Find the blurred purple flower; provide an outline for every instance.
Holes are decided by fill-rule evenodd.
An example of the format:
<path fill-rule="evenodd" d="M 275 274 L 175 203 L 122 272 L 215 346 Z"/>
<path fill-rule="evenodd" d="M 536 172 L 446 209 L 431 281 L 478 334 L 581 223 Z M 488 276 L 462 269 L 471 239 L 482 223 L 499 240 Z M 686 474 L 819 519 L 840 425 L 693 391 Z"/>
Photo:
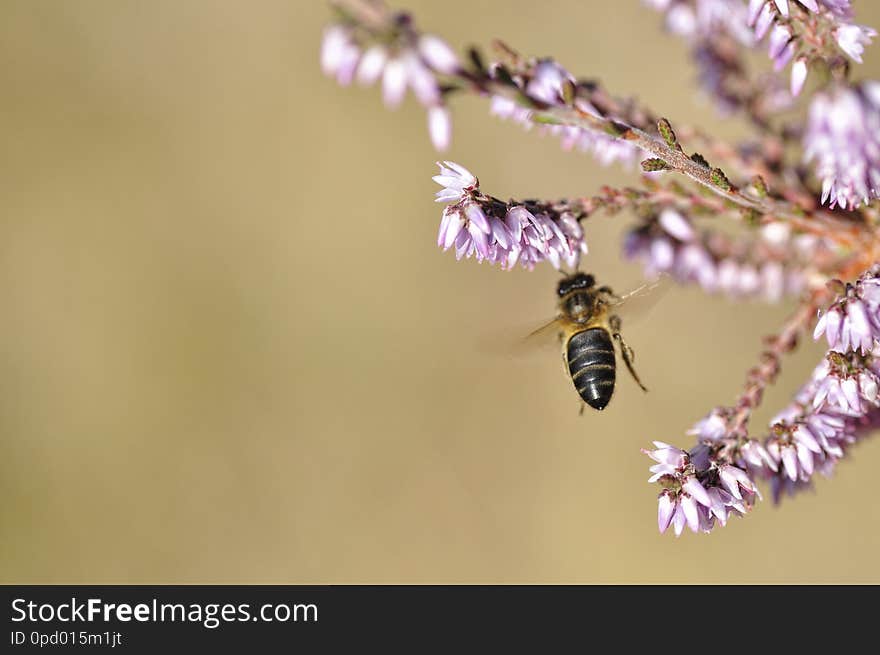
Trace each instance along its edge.
<path fill-rule="evenodd" d="M 838 46 L 851 58 L 858 63 L 862 63 L 862 56 L 865 46 L 869 45 L 872 38 L 877 37 L 877 32 L 873 29 L 865 26 L 850 24 L 845 24 L 835 30 L 835 36 Z"/>
<path fill-rule="evenodd" d="M 518 123 L 527 129 L 537 128 L 538 133 L 551 135 L 560 139 L 563 149 L 568 150 L 578 149 L 583 152 L 591 152 L 601 164 L 607 165 L 617 162 L 632 164 L 637 160 L 640 151 L 631 144 L 604 133 L 569 125 L 536 125 L 532 119 L 535 110 L 524 107 L 511 98 L 497 95 L 492 97 L 489 111 L 492 115 Z M 545 105 L 558 106 L 565 104 L 566 91 L 564 87 L 571 84 L 570 91 L 574 90 L 575 81 L 573 76 L 554 60 L 544 59 L 536 62 L 526 74 L 515 77 L 525 94 L 534 100 Z M 584 98 L 574 98 L 575 106 L 582 112 L 599 117 L 600 113 Z"/>
<path fill-rule="evenodd" d="M 624 256 L 629 259 L 641 260 L 645 277 L 653 278 L 661 274 L 668 274 L 681 283 L 696 283 L 710 293 L 721 292 L 735 298 L 759 297 L 768 302 L 776 302 L 785 295 L 797 295 L 804 286 L 804 269 L 793 268 L 787 271 L 780 263 L 771 260 L 757 265 L 729 257 L 718 258 L 712 253 L 685 216 L 674 209 L 663 209 L 656 221 L 629 232 L 624 241 Z"/>
<path fill-rule="evenodd" d="M 393 42 L 381 38 L 371 45 L 360 43 L 353 28 L 347 25 L 335 24 L 325 30 L 321 48 L 321 63 L 324 73 L 335 78 L 340 85 L 349 85 L 354 78 L 361 86 L 370 86 L 381 80 L 383 101 L 389 109 L 397 108 L 403 100 L 408 87 L 428 112 L 429 133 L 433 146 L 440 151 L 448 149 L 451 139 L 451 115 L 445 104 L 437 74 L 451 75 L 459 70 L 458 60 L 453 50 L 440 38 L 432 35 L 417 35 L 412 31 L 403 30 Z"/>
<path fill-rule="evenodd" d="M 797 97 L 801 92 L 805 84 L 808 72 L 808 67 L 806 59 L 800 57 L 792 66 L 790 82 L 790 91 L 793 97 Z"/>
<path fill-rule="evenodd" d="M 815 172 L 822 182 L 822 203 L 829 202 L 831 207 L 838 205 L 846 209 L 851 209 L 880 196 L 880 82 L 865 82 L 858 87 L 839 87 L 816 95 L 810 107 L 808 123 L 804 139 L 804 158 L 806 162 L 815 162 Z"/>
<path fill-rule="evenodd" d="M 321 66 L 325 75 L 335 77 L 338 83 L 344 86 L 350 84 L 354 76 L 361 53 L 360 49 L 355 42 L 352 29 L 341 25 L 330 25 L 324 32 L 321 48 Z"/>
<path fill-rule="evenodd" d="M 792 30 L 792 26 L 805 20 L 790 9 L 795 0 L 748 0 L 747 22 L 753 29 L 758 42 L 770 33 L 768 52 L 778 72 L 797 54 L 826 58 L 833 55 L 814 43 L 804 42 L 801 35 Z M 852 13 L 849 0 L 808 0 L 798 3 L 813 13 L 823 12 L 837 46 L 852 59 L 860 63 L 863 49 L 877 33 L 869 27 L 851 24 Z M 806 75 L 806 63 L 799 63 L 797 70 L 792 71 L 792 96 L 798 96 Z"/>

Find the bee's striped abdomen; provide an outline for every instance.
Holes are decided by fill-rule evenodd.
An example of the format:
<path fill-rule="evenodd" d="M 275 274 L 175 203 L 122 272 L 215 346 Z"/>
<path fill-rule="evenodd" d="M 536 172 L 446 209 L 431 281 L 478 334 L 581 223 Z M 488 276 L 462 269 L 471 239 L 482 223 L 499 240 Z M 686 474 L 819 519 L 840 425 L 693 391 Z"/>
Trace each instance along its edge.
<path fill-rule="evenodd" d="M 591 328 L 573 335 L 567 343 L 566 362 L 571 376 L 578 393 L 587 404 L 598 410 L 604 409 L 609 402 L 614 390 L 616 371 L 615 351 L 608 331 L 601 328 Z"/>

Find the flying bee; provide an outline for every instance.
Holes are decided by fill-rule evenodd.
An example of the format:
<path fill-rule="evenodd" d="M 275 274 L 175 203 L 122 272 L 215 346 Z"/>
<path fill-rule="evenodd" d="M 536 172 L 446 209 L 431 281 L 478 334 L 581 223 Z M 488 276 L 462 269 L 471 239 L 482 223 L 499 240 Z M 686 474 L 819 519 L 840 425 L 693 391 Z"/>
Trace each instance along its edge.
<path fill-rule="evenodd" d="M 608 286 L 596 287 L 594 276 L 578 272 L 562 279 L 557 286 L 558 303 L 556 319 L 532 334 L 555 329 L 562 344 L 562 355 L 565 368 L 583 402 L 596 410 L 602 410 L 609 404 L 615 388 L 617 363 L 615 354 L 614 341 L 619 345 L 623 360 L 629 372 L 642 390 L 647 391 L 633 367 L 634 353 L 621 336 L 621 320 L 617 313 L 619 306 L 628 299 L 654 287 L 657 283 L 649 284 L 623 296 L 616 296 Z"/>

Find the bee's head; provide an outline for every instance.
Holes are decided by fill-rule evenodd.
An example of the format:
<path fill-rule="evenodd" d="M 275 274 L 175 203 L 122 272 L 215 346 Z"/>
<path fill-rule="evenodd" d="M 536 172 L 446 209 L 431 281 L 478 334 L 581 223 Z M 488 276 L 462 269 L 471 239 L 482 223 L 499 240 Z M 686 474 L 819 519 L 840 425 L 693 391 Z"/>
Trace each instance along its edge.
<path fill-rule="evenodd" d="M 594 286 L 595 280 L 592 275 L 578 272 L 571 276 L 562 279 L 559 283 L 556 291 L 561 298 L 572 291 L 582 289 L 587 289 Z"/>

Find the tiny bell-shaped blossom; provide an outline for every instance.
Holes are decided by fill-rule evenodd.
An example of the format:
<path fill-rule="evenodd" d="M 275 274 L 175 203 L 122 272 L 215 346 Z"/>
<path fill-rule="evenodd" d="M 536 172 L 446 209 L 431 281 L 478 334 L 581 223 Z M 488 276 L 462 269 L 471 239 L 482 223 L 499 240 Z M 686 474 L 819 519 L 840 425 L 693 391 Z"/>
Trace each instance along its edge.
<path fill-rule="evenodd" d="M 660 212 L 658 219 L 659 224 L 667 233 L 684 242 L 692 240 L 695 236 L 695 231 L 689 220 L 676 210 L 671 208 L 666 208 Z"/>
<path fill-rule="evenodd" d="M 728 434 L 728 421 L 720 409 L 716 408 L 705 417 L 696 423 L 688 432 L 688 434 L 697 436 L 698 439 L 712 441 L 717 441 Z"/>
<path fill-rule="evenodd" d="M 792 96 L 796 97 L 800 94 L 804 87 L 808 72 L 808 68 L 807 61 L 803 58 L 799 58 L 792 66 L 790 82 L 790 89 Z"/>
<path fill-rule="evenodd" d="M 322 41 L 320 57 L 322 70 L 325 75 L 334 77 L 340 85 L 346 86 L 353 80 L 361 53 L 360 49 L 354 39 L 352 29 L 339 25 L 332 25 L 325 29 Z"/>
<path fill-rule="evenodd" d="M 563 85 L 568 84 L 574 85 L 574 78 L 563 67 L 553 60 L 542 60 L 535 65 L 533 76 L 528 83 L 525 90 L 527 95 L 549 105 L 557 105 L 563 102 L 564 92 Z"/>
<path fill-rule="evenodd" d="M 754 483 L 744 470 L 729 464 L 723 464 L 718 468 L 720 481 L 724 488 L 735 498 L 741 500 L 743 499 L 743 494 L 757 494 L 758 490 Z"/>
<path fill-rule="evenodd" d="M 819 318 L 814 331 L 814 339 L 818 339 L 824 334 L 830 349 L 841 353 L 856 352 L 865 355 L 873 349 L 875 343 L 880 337 L 880 289 L 875 278 L 868 278 L 846 286 L 846 296 L 837 301 Z"/>
<path fill-rule="evenodd" d="M 419 51 L 422 57 L 429 67 L 438 72 L 444 74 L 451 75 L 455 73 L 459 70 L 460 66 L 457 55 L 447 43 L 437 36 L 427 34 L 419 36 L 418 47 Z"/>
<path fill-rule="evenodd" d="M 767 470 L 775 473 L 778 469 L 778 465 L 776 459 L 772 457 L 763 444 L 759 441 L 754 439 L 750 439 L 740 447 L 740 454 L 742 461 L 750 470 L 755 471 Z"/>
<path fill-rule="evenodd" d="M 860 366 L 856 360 L 848 360 L 844 355 L 831 351 L 818 368 L 823 371 L 815 382 L 812 401 L 812 406 L 817 409 L 827 404 L 840 412 L 854 416 L 865 414 L 871 406 L 877 406 L 878 392 L 878 379 L 874 372 L 867 368 Z"/>
<path fill-rule="evenodd" d="M 837 28 L 835 32 L 835 38 L 838 45 L 848 56 L 858 63 L 862 63 L 862 55 L 866 46 L 870 44 L 872 38 L 876 37 L 877 33 L 874 29 L 864 26 L 852 24 L 844 24 Z"/>
<path fill-rule="evenodd" d="M 450 109 L 443 105 L 437 105 L 428 109 L 427 115 L 428 119 L 429 134 L 433 145 L 440 152 L 448 150 L 451 140 L 452 129 Z"/>

